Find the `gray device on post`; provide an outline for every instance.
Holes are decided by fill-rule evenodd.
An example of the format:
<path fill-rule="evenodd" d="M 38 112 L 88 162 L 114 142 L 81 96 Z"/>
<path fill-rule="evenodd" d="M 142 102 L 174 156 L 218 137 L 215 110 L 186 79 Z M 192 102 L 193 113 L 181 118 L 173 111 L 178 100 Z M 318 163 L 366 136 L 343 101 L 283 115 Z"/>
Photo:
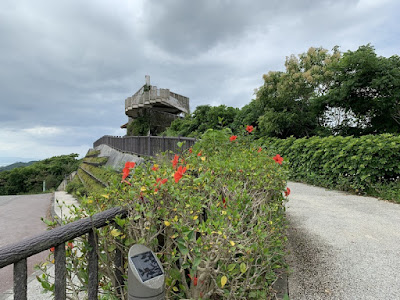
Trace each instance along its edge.
<path fill-rule="evenodd" d="M 165 280 L 164 271 L 160 261 L 154 253 L 147 247 L 143 245 L 136 244 L 131 247 L 128 254 L 128 300 L 160 300 L 165 299 L 165 293 L 164 282 Z"/>

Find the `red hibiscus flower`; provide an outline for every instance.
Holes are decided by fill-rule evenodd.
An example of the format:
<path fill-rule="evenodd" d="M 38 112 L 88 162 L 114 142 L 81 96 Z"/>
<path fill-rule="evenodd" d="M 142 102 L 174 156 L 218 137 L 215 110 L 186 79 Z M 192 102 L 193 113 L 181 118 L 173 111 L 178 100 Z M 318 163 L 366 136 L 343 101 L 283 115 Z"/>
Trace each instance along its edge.
<path fill-rule="evenodd" d="M 193 152 L 192 148 L 189 148 L 189 153 L 192 153 Z"/>
<path fill-rule="evenodd" d="M 256 151 L 259 153 L 262 151 L 262 147 L 258 147 L 260 148 Z"/>
<path fill-rule="evenodd" d="M 201 156 L 202 155 L 202 151 L 200 151 L 197 155 L 197 156 Z"/>
<path fill-rule="evenodd" d="M 198 282 L 198 277 L 194 276 L 193 278 L 189 273 L 188 276 L 193 282 L 193 285 L 196 286 L 197 286 Z"/>
<path fill-rule="evenodd" d="M 254 129 L 255 128 L 251 125 L 247 125 L 246 127 L 246 131 L 249 133 L 251 133 Z"/>
<path fill-rule="evenodd" d="M 129 177 L 130 169 L 134 168 L 136 163 L 134 162 L 126 162 L 123 171 L 122 181 L 124 181 L 128 175 Z"/>
<path fill-rule="evenodd" d="M 156 171 L 160 168 L 157 166 L 153 166 L 152 169 L 154 171 Z"/>
<path fill-rule="evenodd" d="M 156 184 L 155 182 L 154 186 L 158 186 L 162 187 L 160 186 L 164 184 L 169 180 L 166 178 L 164 179 L 158 178 L 156 180 Z M 158 190 L 158 188 L 155 188 L 156 193 Z"/>
<path fill-rule="evenodd" d="M 183 175 L 186 171 L 186 167 L 179 166 L 177 171 L 175 172 L 174 177 L 176 183 L 178 183 L 180 179 L 181 179 Z"/>
<path fill-rule="evenodd" d="M 125 168 L 127 168 L 131 169 L 135 167 L 136 163 L 134 162 L 126 162 L 125 164 Z"/>
<path fill-rule="evenodd" d="M 179 156 L 175 154 L 174 159 L 170 162 L 172 162 L 174 168 L 176 168 L 177 163 L 178 165 L 179 160 Z"/>
<path fill-rule="evenodd" d="M 55 250 L 55 247 L 51 247 L 50 250 L 52 252 L 56 251 Z"/>
<path fill-rule="evenodd" d="M 67 244 L 68 248 L 73 249 L 74 247 L 74 246 L 72 242 L 68 242 Z"/>
<path fill-rule="evenodd" d="M 127 177 L 128 177 L 130 172 L 129 168 L 124 168 L 123 171 L 122 180 L 123 182 L 126 178 Z"/>
<path fill-rule="evenodd" d="M 282 164 L 282 163 L 284 159 L 278 154 L 274 157 L 273 158 L 273 159 L 276 163 L 281 164 Z"/>
<path fill-rule="evenodd" d="M 230 140 L 231 142 L 236 140 L 237 138 L 238 137 L 234 135 L 230 137 Z"/>
<path fill-rule="evenodd" d="M 284 193 L 286 197 L 289 196 L 291 191 L 289 187 L 287 187 L 286 191 Z"/>

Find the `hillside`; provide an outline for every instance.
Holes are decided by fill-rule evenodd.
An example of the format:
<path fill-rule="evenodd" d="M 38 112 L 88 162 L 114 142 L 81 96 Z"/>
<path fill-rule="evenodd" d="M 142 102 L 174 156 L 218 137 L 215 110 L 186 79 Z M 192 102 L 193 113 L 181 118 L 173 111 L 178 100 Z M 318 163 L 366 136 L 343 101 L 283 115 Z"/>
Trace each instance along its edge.
<path fill-rule="evenodd" d="M 22 162 L 18 162 L 2 167 L 0 167 L 0 172 L 4 171 L 8 171 L 16 168 L 23 167 L 27 167 L 38 161 L 31 161 L 29 162 L 25 162 L 27 163 Z"/>

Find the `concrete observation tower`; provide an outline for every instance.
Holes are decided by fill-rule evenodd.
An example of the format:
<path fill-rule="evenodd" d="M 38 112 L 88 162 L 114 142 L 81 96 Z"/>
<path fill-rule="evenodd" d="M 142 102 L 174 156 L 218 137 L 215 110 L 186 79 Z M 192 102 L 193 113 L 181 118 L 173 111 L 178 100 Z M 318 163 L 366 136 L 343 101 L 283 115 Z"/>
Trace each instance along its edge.
<path fill-rule="evenodd" d="M 164 131 L 170 125 L 172 121 L 189 113 L 189 98 L 173 92 L 168 89 L 158 88 L 150 84 L 150 75 L 145 75 L 145 84 L 133 95 L 125 100 L 125 113 L 128 117 L 128 122 L 120 127 L 123 128 L 127 128 L 128 134 L 129 136 L 129 125 L 133 122 L 148 122 L 148 133 L 143 135 L 156 135 Z"/>

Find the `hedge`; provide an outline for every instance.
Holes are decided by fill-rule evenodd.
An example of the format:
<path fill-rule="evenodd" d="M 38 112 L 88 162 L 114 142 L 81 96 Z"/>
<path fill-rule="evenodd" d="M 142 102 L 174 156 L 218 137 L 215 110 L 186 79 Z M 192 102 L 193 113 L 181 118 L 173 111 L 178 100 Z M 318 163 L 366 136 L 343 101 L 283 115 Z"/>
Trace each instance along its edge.
<path fill-rule="evenodd" d="M 118 228 L 111 226 L 98 230 L 98 240 L 101 248 L 99 269 L 100 291 L 107 299 L 116 299 L 116 287 L 112 276 L 114 269 L 111 262 L 117 246 L 126 258 L 130 245 L 140 242 L 155 251 L 163 264 L 166 274 L 166 299 L 269 299 L 274 297 L 273 284 L 284 266 L 285 248 L 285 212 L 283 203 L 290 190 L 286 189 L 287 171 L 286 160 L 282 162 L 279 156 L 273 157 L 253 142 L 253 136 L 249 129 L 247 133 L 233 139 L 229 131 L 208 131 L 194 147 L 174 156 L 172 162 L 169 154 L 162 155 L 152 164 L 135 165 L 127 162 L 121 179 L 110 184 L 102 195 L 96 194 L 83 199 L 81 205 L 86 211 L 79 210 L 83 215 L 90 214 L 116 206 L 126 207 L 130 213 L 126 219 L 117 219 Z M 84 289 L 87 281 L 83 271 L 87 267 L 85 257 L 88 247 L 86 242 L 70 242 L 74 247 L 67 258 L 67 277 L 77 273 L 80 280 L 75 287 L 69 286 L 69 291 Z"/>
<path fill-rule="evenodd" d="M 377 184 L 391 184 L 399 182 L 400 170 L 400 135 L 382 134 L 380 135 L 368 135 L 360 137 L 344 137 L 340 136 L 320 137 L 316 137 L 296 139 L 292 137 L 284 140 L 280 139 L 268 138 L 263 140 L 264 145 L 274 151 L 279 152 L 290 161 L 291 179 L 318 185 L 363 193 L 374 192 L 370 190 Z"/>

